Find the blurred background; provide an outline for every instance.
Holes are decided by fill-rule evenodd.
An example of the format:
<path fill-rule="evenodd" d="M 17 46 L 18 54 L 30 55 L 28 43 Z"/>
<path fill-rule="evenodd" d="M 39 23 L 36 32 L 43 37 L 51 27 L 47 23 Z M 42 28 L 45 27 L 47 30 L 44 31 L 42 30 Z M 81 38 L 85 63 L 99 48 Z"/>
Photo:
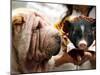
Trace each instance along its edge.
<path fill-rule="evenodd" d="M 53 25 L 61 20 L 64 15 L 65 17 L 65 13 L 68 9 L 63 5 L 65 4 L 59 4 L 61 3 L 56 4 L 58 3 L 52 3 L 42 2 L 38 2 L 32 1 L 34 2 L 29 2 L 23 1 L 25 2 L 21 1 L 13 0 L 12 3 L 12 10 L 16 9 L 17 8 L 31 8 L 42 13 L 46 15 L 49 19 L 50 24 Z M 92 11 L 91 11 L 89 16 L 93 18 L 95 18 L 96 14 L 95 16 L 96 13 L 95 11 L 96 9 L 97 8 L 93 8 Z M 72 15 L 74 16 L 78 16 L 81 14 L 79 13 L 78 13 L 75 11 L 74 10 Z"/>

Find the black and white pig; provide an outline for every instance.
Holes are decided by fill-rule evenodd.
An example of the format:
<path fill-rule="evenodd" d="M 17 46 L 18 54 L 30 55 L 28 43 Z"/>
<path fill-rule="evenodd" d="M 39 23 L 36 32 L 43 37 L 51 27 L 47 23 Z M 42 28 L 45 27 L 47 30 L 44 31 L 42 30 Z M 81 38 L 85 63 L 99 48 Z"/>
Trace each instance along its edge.
<path fill-rule="evenodd" d="M 83 49 L 85 50 L 86 48 L 90 47 L 95 39 L 95 34 L 96 36 L 95 32 L 96 28 L 96 20 L 94 19 L 83 16 L 78 16 L 80 17 L 74 18 L 74 22 L 72 19 L 72 21 L 68 21 L 68 20 L 64 22 L 64 24 L 63 31 L 67 33 L 66 37 L 67 35 L 68 37 L 72 43 L 73 43 L 76 48 Z"/>
<path fill-rule="evenodd" d="M 68 51 L 64 51 L 66 52 L 62 53 L 62 56 L 61 56 L 57 59 L 55 63 L 56 67 L 60 66 L 59 70 L 61 70 L 61 67 L 65 69 L 63 70 L 65 70 L 69 69 L 67 70 L 83 69 L 95 69 L 96 67 L 96 54 L 95 49 L 93 52 L 92 48 L 93 50 L 93 44 L 95 48 L 95 43 L 94 43 L 96 39 L 95 36 L 96 38 L 96 20 L 92 18 L 84 16 L 78 16 L 80 17 L 75 17 L 72 19 L 73 18 L 69 19 L 69 18 L 65 20 L 62 26 L 62 31 L 64 32 L 63 34 L 63 38 L 68 41 L 69 39 L 70 43 L 69 42 L 66 46 L 67 49 L 64 49 Z M 74 63 L 70 65 L 70 67 L 68 63 Z"/>

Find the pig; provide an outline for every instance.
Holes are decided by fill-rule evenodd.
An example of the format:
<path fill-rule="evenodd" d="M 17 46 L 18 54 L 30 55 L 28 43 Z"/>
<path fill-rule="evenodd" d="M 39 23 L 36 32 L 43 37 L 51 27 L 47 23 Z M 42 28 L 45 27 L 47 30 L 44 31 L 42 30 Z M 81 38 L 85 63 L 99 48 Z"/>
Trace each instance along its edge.
<path fill-rule="evenodd" d="M 59 53 L 61 45 L 61 38 L 58 32 L 58 30 L 53 27 L 48 23 L 46 19 L 47 19 L 43 14 L 38 12 L 33 9 L 27 8 L 18 8 L 14 10 L 13 9 L 12 16 L 12 41 L 11 58 L 11 74 L 17 74 L 21 73 L 21 74 L 25 73 L 42 72 L 47 72 L 48 70 L 48 62 L 51 57 L 57 55 Z"/>
<path fill-rule="evenodd" d="M 94 31 L 96 30 L 96 20 L 94 19 L 83 16 L 79 16 L 79 17 L 73 19 L 75 20 L 69 21 L 65 21 L 63 27 L 63 31 L 68 34 L 66 35 L 70 40 L 76 48 L 83 49 L 85 50 L 86 48 L 90 47 L 95 39 L 95 35 Z"/>
<path fill-rule="evenodd" d="M 64 48 L 64 52 L 62 48 L 62 50 L 63 52 L 57 60 L 56 58 L 55 65 L 57 67 L 58 67 L 62 66 L 66 64 L 66 68 L 65 66 L 63 66 L 67 69 L 65 70 L 69 69 L 67 70 L 86 69 L 95 69 L 96 67 L 96 53 L 94 49 L 94 51 L 90 51 L 95 48 L 92 47 L 95 46 L 96 34 L 96 19 L 90 18 L 91 17 L 82 16 L 78 16 L 80 17 L 75 17 L 72 19 L 68 19 L 70 18 L 65 19 L 59 30 L 60 31 L 61 29 L 62 33 L 62 36 L 64 40 L 68 42 L 69 40 L 69 43 L 62 45 L 66 47 L 67 48 L 62 47 Z M 71 67 L 67 67 L 68 62 L 69 63 L 74 64 L 74 66 L 72 65 L 69 66 Z M 75 69 L 76 64 L 77 66 Z M 69 48 L 70 47 L 72 48 Z"/>

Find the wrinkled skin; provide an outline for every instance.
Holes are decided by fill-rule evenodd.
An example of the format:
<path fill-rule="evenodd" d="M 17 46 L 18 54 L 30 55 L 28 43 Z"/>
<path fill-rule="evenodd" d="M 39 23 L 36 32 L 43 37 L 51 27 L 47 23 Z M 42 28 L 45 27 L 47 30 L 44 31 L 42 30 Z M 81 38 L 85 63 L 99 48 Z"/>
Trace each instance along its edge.
<path fill-rule="evenodd" d="M 47 71 L 47 67 L 48 61 L 51 57 L 58 54 L 60 49 L 61 39 L 59 35 L 57 30 L 52 27 L 48 23 L 46 20 L 44 15 L 35 11 L 31 9 L 19 8 L 21 9 L 15 9 L 17 10 L 13 11 L 12 18 L 12 48 L 11 55 L 12 53 L 11 58 L 11 72 L 14 73 L 24 73 L 39 72 L 43 72 Z"/>

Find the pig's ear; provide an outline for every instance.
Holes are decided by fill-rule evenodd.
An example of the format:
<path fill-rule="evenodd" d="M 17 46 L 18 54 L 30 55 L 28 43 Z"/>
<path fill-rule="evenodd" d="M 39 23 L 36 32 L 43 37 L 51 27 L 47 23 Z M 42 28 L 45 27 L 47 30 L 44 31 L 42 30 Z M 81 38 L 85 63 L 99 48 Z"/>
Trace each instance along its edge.
<path fill-rule="evenodd" d="M 72 31 L 72 23 L 71 25 L 70 21 L 66 20 L 63 24 L 63 27 L 62 28 L 65 33 L 69 33 L 70 31 L 71 29 Z"/>
<path fill-rule="evenodd" d="M 94 39 L 96 39 L 96 20 L 95 18 L 92 24 L 92 31 L 94 35 Z"/>
<path fill-rule="evenodd" d="M 94 19 L 92 25 L 92 30 L 96 30 L 96 19 Z"/>

